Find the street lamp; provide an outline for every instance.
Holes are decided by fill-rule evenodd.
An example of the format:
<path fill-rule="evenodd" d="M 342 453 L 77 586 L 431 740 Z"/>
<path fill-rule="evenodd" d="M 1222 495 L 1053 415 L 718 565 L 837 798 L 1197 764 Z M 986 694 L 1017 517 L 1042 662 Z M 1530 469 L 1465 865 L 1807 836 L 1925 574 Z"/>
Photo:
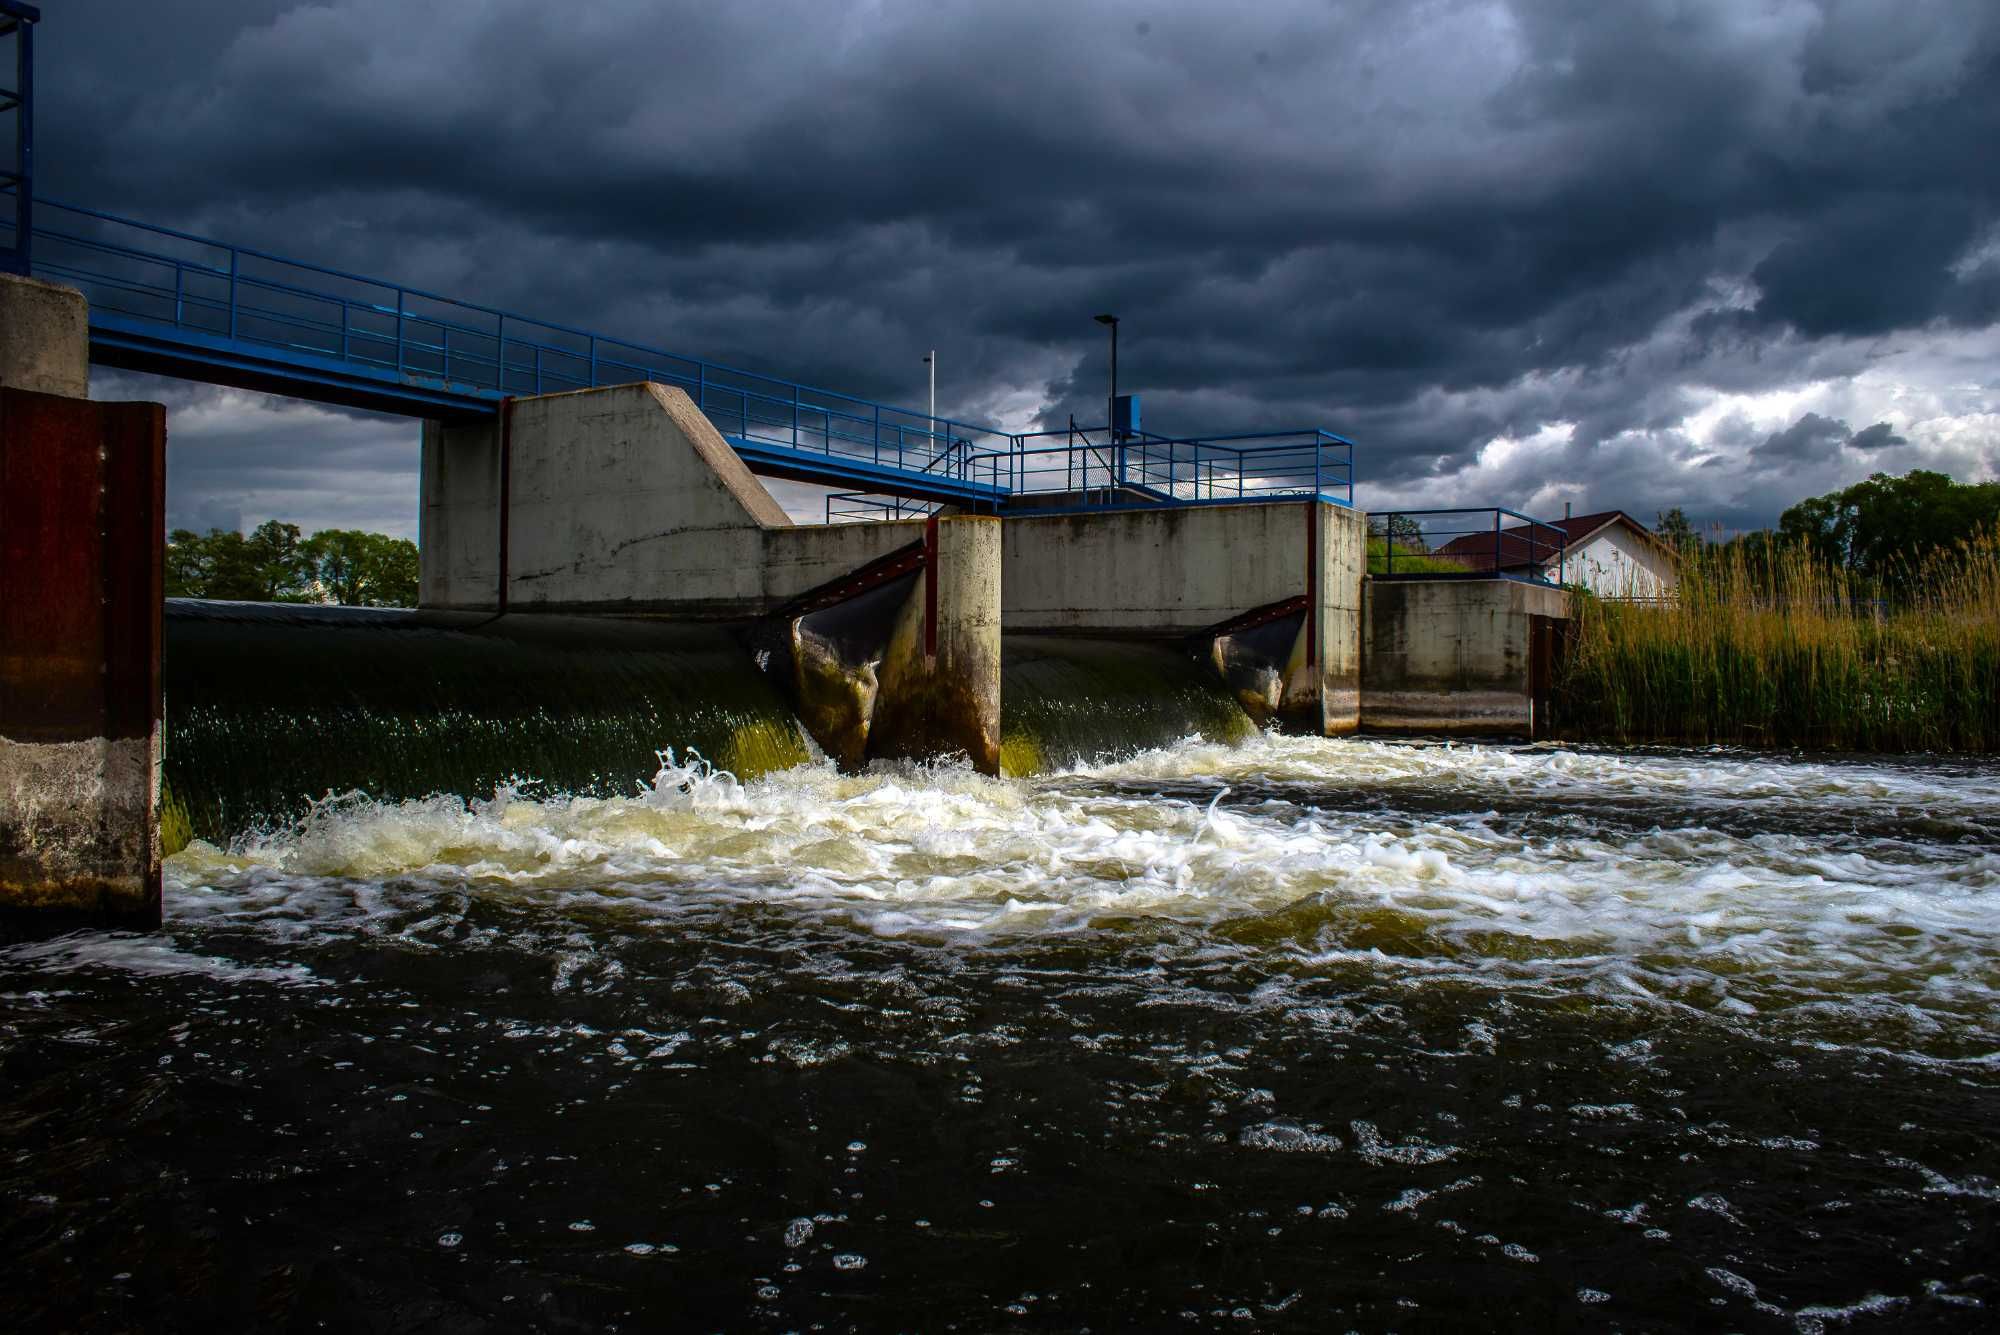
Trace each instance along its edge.
<path fill-rule="evenodd" d="M 935 450 L 937 429 L 936 400 L 936 353 L 934 348 L 922 358 L 929 370 L 929 421 L 930 431 L 933 437 L 933 446 Z"/>
<path fill-rule="evenodd" d="M 1116 462 L 1116 481 L 1122 483 L 1125 473 L 1122 443 L 1116 424 L 1117 376 L 1117 351 L 1119 318 L 1114 314 L 1105 313 L 1094 316 L 1096 322 L 1109 328 L 1110 336 L 1110 384 L 1107 402 L 1107 430 L 1115 447 L 1114 454 Z"/>

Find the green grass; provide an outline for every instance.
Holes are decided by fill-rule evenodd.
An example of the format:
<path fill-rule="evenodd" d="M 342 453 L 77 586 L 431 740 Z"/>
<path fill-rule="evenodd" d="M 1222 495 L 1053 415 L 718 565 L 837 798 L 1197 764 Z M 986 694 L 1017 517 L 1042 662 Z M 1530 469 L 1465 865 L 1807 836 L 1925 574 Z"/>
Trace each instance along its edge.
<path fill-rule="evenodd" d="M 1568 739 L 1875 751 L 2000 752 L 2000 531 L 1898 572 L 1903 578 L 1880 587 L 1817 562 L 1801 546 L 1750 557 L 1740 549 L 1706 548 L 1686 555 L 1674 599 L 1656 604 L 1623 603 L 1574 594 L 1574 637 L 1557 680 L 1552 707 L 1555 733 Z"/>
<path fill-rule="evenodd" d="M 1370 536 L 1367 541 L 1367 569 L 1370 574 L 1464 573 L 1470 568 L 1466 563 L 1429 555 L 1421 548 L 1399 541 L 1393 546 L 1393 565 L 1390 560 L 1391 546 L 1388 540 L 1379 536 Z"/>

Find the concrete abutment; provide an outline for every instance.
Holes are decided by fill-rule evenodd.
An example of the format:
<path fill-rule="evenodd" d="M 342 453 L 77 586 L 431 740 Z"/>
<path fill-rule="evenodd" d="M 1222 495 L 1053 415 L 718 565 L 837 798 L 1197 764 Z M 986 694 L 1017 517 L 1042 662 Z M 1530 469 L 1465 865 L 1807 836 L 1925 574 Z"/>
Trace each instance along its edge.
<path fill-rule="evenodd" d="M 1220 675 L 1254 719 L 1317 736 L 1354 731 L 1359 721 L 1361 649 L 1359 620 L 1366 555 L 1366 516 L 1350 508 L 1318 500 L 1299 500 L 1104 511 L 1005 519 L 1002 605 L 1009 631 L 1176 640 Z"/>
<path fill-rule="evenodd" d="M 420 600 L 425 607 L 529 613 L 542 611 L 742 622 L 747 648 L 788 694 L 821 748 L 850 768 L 877 757 L 929 757 L 962 753 L 986 773 L 998 769 L 1000 595 L 998 521 L 970 516 L 843 526 L 796 526 L 691 400 L 679 389 L 640 383 L 513 401 L 498 422 L 468 426 L 427 422 L 424 433 Z M 902 555 L 911 558 L 890 574 L 875 578 Z"/>
<path fill-rule="evenodd" d="M 1536 634 L 1536 621 L 1567 619 L 1569 594 L 1562 589 L 1503 578 L 1455 578 L 1369 581 L 1365 606 L 1361 723 L 1366 730 L 1386 733 L 1534 737 L 1546 732 L 1543 685 L 1548 671 L 1549 639 Z"/>

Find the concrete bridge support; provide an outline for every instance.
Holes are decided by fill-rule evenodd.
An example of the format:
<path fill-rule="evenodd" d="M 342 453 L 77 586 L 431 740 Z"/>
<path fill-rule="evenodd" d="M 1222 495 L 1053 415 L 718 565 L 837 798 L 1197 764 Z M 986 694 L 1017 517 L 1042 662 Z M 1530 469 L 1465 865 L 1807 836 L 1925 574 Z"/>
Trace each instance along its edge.
<path fill-rule="evenodd" d="M 742 623 L 748 652 L 791 693 L 802 719 L 828 753 L 851 767 L 872 759 L 966 754 L 985 773 L 999 770 L 1000 523 L 977 517 L 828 527 L 795 525 L 709 421 L 681 390 L 643 383 L 512 401 L 491 424 L 425 423 L 420 594 L 423 607 L 518 613 L 545 611 L 727 620 Z"/>
<path fill-rule="evenodd" d="M 51 284 L 0 275 L 0 938 L 60 932 L 81 926 L 153 927 L 160 921 L 160 849 L 157 818 L 161 702 L 159 668 L 164 527 L 164 410 L 156 404 L 88 402 L 86 306 L 80 294 Z"/>
<path fill-rule="evenodd" d="M 1228 681 L 1254 719 L 1321 736 L 1351 732 L 1360 723 L 1360 589 L 1365 568 L 1366 516 L 1355 510 L 1319 501 L 1296 500 L 1007 518 L 1005 524 L 1003 611 L 1008 630 L 1180 640 Z"/>
<path fill-rule="evenodd" d="M 1395 733 L 1534 737 L 1546 728 L 1541 712 L 1553 646 L 1548 626 L 1569 617 L 1567 592 L 1507 578 L 1368 580 L 1360 721 L 1367 730 Z"/>

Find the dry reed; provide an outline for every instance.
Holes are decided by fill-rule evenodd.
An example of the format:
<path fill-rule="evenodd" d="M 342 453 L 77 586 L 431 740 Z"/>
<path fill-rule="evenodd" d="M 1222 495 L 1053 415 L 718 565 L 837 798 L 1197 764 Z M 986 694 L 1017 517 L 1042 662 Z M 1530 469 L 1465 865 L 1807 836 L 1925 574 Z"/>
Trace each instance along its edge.
<path fill-rule="evenodd" d="M 1675 597 L 1649 604 L 1575 595 L 1575 631 L 1559 673 L 1553 703 L 1557 733 L 1569 739 L 1873 751 L 2000 752 L 2000 529 L 1913 563 L 1877 584 L 1816 561 L 1803 547 L 1776 544 L 1760 552 L 1738 545 L 1701 548 L 1684 556 Z"/>

